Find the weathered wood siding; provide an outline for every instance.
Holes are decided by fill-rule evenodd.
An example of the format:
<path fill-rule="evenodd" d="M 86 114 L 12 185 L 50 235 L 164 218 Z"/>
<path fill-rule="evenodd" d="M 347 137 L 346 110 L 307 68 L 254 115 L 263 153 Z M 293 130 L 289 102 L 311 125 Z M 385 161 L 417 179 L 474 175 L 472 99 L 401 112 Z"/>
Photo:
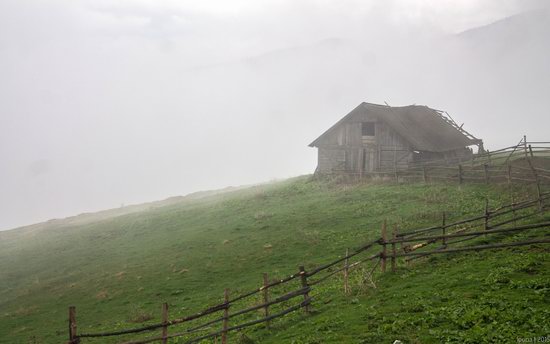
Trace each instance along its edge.
<path fill-rule="evenodd" d="M 372 117 L 365 113 L 357 112 L 341 123 L 327 135 L 323 139 L 319 144 L 318 157 L 318 171 L 322 173 L 342 172 L 363 173 L 381 169 L 406 168 L 412 159 L 412 149 L 406 140 L 384 123 Z M 362 136 L 362 122 L 373 122 L 375 126 L 375 136 Z"/>
<path fill-rule="evenodd" d="M 384 123 L 379 123 L 377 134 L 377 148 L 379 153 L 378 160 L 378 169 L 383 170 L 388 170 L 396 168 L 401 169 L 407 168 L 409 163 L 412 159 L 413 150 L 409 143 L 401 136 Z"/>

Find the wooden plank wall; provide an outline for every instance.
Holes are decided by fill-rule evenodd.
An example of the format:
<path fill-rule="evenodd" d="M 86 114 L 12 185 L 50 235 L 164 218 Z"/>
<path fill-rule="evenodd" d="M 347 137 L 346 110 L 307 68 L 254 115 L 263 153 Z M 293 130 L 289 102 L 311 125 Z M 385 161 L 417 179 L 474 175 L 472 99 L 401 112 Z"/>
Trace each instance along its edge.
<path fill-rule="evenodd" d="M 324 138 L 320 145 L 318 155 L 318 172 L 327 173 L 343 171 L 361 173 L 366 166 L 367 171 L 392 168 L 403 169 L 408 167 L 408 163 L 413 160 L 412 149 L 405 139 L 384 123 L 373 118 L 369 118 L 367 114 L 360 114 L 343 123 Z M 375 137 L 366 139 L 361 134 L 361 123 L 368 121 L 376 122 Z M 367 158 L 367 164 L 364 163 Z"/>

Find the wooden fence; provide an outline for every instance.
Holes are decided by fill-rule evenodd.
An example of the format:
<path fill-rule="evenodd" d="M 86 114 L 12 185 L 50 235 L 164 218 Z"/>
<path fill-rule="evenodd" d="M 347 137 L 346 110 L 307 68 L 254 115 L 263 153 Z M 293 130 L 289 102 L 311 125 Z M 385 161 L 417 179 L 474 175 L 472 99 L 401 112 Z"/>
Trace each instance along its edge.
<path fill-rule="evenodd" d="M 522 142 L 517 145 L 494 151 L 473 155 L 470 159 L 464 160 L 458 158 L 425 162 L 413 162 L 408 169 L 402 171 L 392 171 L 393 175 L 397 172 L 397 179 L 399 177 L 427 182 L 434 180 L 455 181 L 460 184 L 465 182 L 482 183 L 495 183 L 499 184 L 517 182 L 543 184 L 550 184 L 550 169 L 545 167 L 550 165 L 550 142 Z"/>
<path fill-rule="evenodd" d="M 349 279 L 350 271 L 362 264 L 373 262 L 366 277 L 372 281 L 372 274 L 379 265 L 384 273 L 389 259 L 392 271 L 396 269 L 399 259 L 403 264 L 428 255 L 501 248 L 526 245 L 550 243 L 548 236 L 538 236 L 527 240 L 465 246 L 465 242 L 481 237 L 494 236 L 501 236 L 512 233 L 542 229 L 550 229 L 550 219 L 544 214 L 549 208 L 550 193 L 537 193 L 537 198 L 514 203 L 494 209 L 490 209 L 486 200 L 483 214 L 453 222 L 448 222 L 446 212 L 442 213 L 440 223 L 431 227 L 409 230 L 399 230 L 395 227 L 390 234 L 386 221 L 382 226 L 380 237 L 353 250 L 346 250 L 345 255 L 308 271 L 303 266 L 299 266 L 298 271 L 284 278 L 272 281 L 264 274 L 261 286 L 248 292 L 232 296 L 229 289 L 225 289 L 223 302 L 206 308 L 199 312 L 185 317 L 170 320 L 168 305 L 163 303 L 161 322 L 140 327 L 101 333 L 77 333 L 76 307 L 69 307 L 69 344 L 77 344 L 87 339 L 142 334 L 156 331 L 160 333 L 141 339 L 126 340 L 123 344 L 141 344 L 155 342 L 167 343 L 170 338 L 185 337 L 184 343 L 197 343 L 204 340 L 221 338 L 221 343 L 227 343 L 229 333 L 263 323 L 268 328 L 272 320 L 302 309 L 305 314 L 310 314 L 313 298 L 310 294 L 315 286 L 341 273 L 343 277 L 343 290 L 346 294 L 350 292 Z M 173 326 L 185 324 L 187 328 L 169 332 Z M 239 309 L 239 301 L 248 300 L 249 306 Z M 285 289 L 274 297 L 276 288 Z M 518 223 L 529 219 L 534 223 Z M 237 321 L 238 317 L 245 318 L 248 314 L 248 319 Z"/>
<path fill-rule="evenodd" d="M 507 184 L 514 183 L 530 183 L 535 184 L 539 187 L 544 184 L 550 185 L 550 142 L 528 142 L 525 137 L 516 145 L 493 151 L 487 151 L 467 157 L 460 157 L 422 161 L 415 161 L 407 163 L 405 168 L 400 168 L 397 164 L 389 168 L 380 169 L 376 171 L 362 173 L 345 171 L 333 171 L 333 175 L 344 175 L 354 179 L 378 177 L 399 182 L 415 182 L 422 181 L 426 183 L 436 181 L 455 182 L 459 184 L 466 183 Z"/>

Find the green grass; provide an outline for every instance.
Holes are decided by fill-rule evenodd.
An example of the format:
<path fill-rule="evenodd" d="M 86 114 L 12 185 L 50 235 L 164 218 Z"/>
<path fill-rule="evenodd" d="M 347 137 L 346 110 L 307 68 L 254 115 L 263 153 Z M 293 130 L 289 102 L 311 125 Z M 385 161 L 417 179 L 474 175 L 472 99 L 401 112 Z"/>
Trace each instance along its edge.
<path fill-rule="evenodd" d="M 456 255 L 433 258 L 409 268 L 402 267 L 396 272 L 378 276 L 376 289 L 366 287 L 358 281 L 352 285 L 354 292 L 349 296 L 342 295 L 342 282 L 338 280 L 317 293 L 320 299 L 314 306 L 314 314 L 307 319 L 302 314 L 299 321 L 284 322 L 270 331 L 257 330 L 246 334 L 256 343 L 392 343 L 396 338 L 405 343 L 514 343 L 519 338 L 528 338 L 546 336 L 550 329 L 550 311 L 548 307 L 550 299 L 550 254 L 546 249 L 520 249 Z"/>
<path fill-rule="evenodd" d="M 176 202 L 164 206 L 91 222 L 58 222 L 36 228 L 0 232 L 0 343 L 61 343 L 67 338 L 67 306 L 76 305 L 80 333 L 140 326 L 140 321 L 159 322 L 161 302 L 169 301 L 171 317 L 188 315 L 220 301 L 225 287 L 236 293 L 258 287 L 264 271 L 274 278 L 296 272 L 302 262 L 308 269 L 342 255 L 345 250 L 379 236 L 381 223 L 387 218 L 391 226 L 411 228 L 440 222 L 441 211 L 447 211 L 450 219 L 483 212 L 485 197 L 490 197 L 492 207 L 509 202 L 508 190 L 486 185 L 340 185 L 301 177 L 282 182 Z M 549 333 L 549 251 L 534 247 L 503 250 L 497 252 L 467 253 L 418 261 L 414 266 L 376 277 L 377 289 L 369 288 L 360 283 L 360 273 L 354 273 L 353 296 L 343 297 L 338 278 L 315 289 L 319 301 L 314 303 L 314 315 L 293 314 L 274 322 L 272 330 L 264 330 L 262 326 L 231 336 L 232 341 L 245 343 L 247 337 L 255 343 L 376 343 L 398 339 L 411 343 L 475 342 L 507 340 Z M 102 344 L 107 340 L 83 341 Z"/>

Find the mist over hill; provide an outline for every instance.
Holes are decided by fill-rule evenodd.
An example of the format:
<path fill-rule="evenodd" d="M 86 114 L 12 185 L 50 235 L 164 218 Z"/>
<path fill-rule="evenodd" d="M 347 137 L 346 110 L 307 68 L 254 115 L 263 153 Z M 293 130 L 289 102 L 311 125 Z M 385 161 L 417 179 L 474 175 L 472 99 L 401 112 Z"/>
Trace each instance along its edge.
<path fill-rule="evenodd" d="M 18 42 L 13 35 L 3 35 L 2 71 L 6 77 L 0 85 L 0 109 L 4 115 L 0 143 L 2 159 L 0 208 L 5 209 L 0 228 L 6 229 L 35 222 L 116 207 L 122 204 L 136 204 L 197 191 L 259 182 L 314 172 L 317 153 L 306 145 L 362 101 L 394 105 L 422 104 L 447 111 L 470 132 L 484 140 L 489 150 L 517 143 L 524 133 L 531 140 L 546 140 L 550 106 L 549 9 L 532 10 L 455 34 L 412 23 L 414 15 L 392 3 L 390 10 L 379 4 L 346 20 L 345 10 L 329 12 L 305 7 L 282 20 L 250 16 L 245 23 L 211 17 L 199 21 L 197 14 L 178 11 L 153 11 L 147 7 L 92 6 L 91 15 L 78 22 L 72 17 L 82 15 L 75 7 L 39 32 L 8 18 L 6 32 L 22 35 Z M 49 20 L 38 9 L 22 13 L 38 27 Z M 15 2 L 5 12 L 18 19 Z M 214 42 L 200 35 L 222 34 Z M 247 33 L 240 41 L 232 41 L 232 35 Z M 244 24 L 259 26 L 257 34 Z M 123 28 L 113 29 L 114 23 L 124 23 Z M 218 31 L 227 26 L 226 34 Z M 262 46 L 261 39 L 270 40 Z"/>
<path fill-rule="evenodd" d="M 476 135 L 485 139 L 490 149 L 508 145 L 526 133 L 537 139 L 544 139 L 546 126 L 532 126 L 536 122 L 547 124 L 550 101 L 545 95 L 550 93 L 550 42 L 547 38 L 550 33 L 550 11 L 544 9 L 523 13 L 456 34 L 429 38 L 395 37 L 393 41 L 375 42 L 332 37 L 309 45 L 274 51 L 228 65 L 220 65 L 198 72 L 199 78 L 223 80 L 219 88 L 225 91 L 237 81 L 239 85 L 226 94 L 230 111 L 236 111 L 241 104 L 234 104 L 228 99 L 246 99 L 247 94 L 255 93 L 254 99 L 248 99 L 246 104 L 254 104 L 248 111 L 256 111 L 270 120 L 271 133 L 261 133 L 268 141 L 275 140 L 281 131 L 291 140 L 283 143 L 282 151 L 287 152 L 313 139 L 361 101 L 381 103 L 386 101 L 391 105 L 424 104 L 448 111 Z M 527 121 L 517 121 L 518 115 Z"/>

